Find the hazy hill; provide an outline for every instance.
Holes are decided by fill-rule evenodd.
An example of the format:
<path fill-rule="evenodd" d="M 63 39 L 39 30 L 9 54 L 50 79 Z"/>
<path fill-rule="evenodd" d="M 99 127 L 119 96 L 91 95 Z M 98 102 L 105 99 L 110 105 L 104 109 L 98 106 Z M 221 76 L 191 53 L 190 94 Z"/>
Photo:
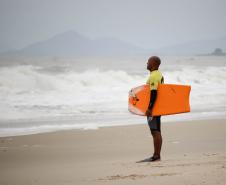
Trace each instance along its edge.
<path fill-rule="evenodd" d="M 185 43 L 180 44 L 172 46 L 161 48 L 156 50 L 158 54 L 159 53 L 167 55 L 201 55 L 210 54 L 216 48 L 220 48 L 224 51 L 226 51 L 226 36 L 221 38 L 216 39 L 204 40 L 196 41 Z"/>
<path fill-rule="evenodd" d="M 8 56 L 41 57 L 45 56 L 54 57 L 74 57 L 111 56 L 117 57 L 120 56 L 135 56 L 139 55 L 143 56 L 147 56 L 155 54 L 164 55 L 204 55 L 209 54 L 217 48 L 221 48 L 225 53 L 226 49 L 226 36 L 218 39 L 206 40 L 195 41 L 166 47 L 157 49 L 149 49 L 149 50 L 138 47 L 126 42 L 122 41 L 118 39 L 105 38 L 97 39 L 93 40 L 78 33 L 74 31 L 69 31 L 61 34 L 56 35 L 49 39 L 39 42 L 30 45 L 20 50 L 15 50 L 7 52 L 1 55 Z M 154 48 L 151 44 L 149 48 Z"/>
<path fill-rule="evenodd" d="M 83 56 L 103 56 L 108 55 L 106 56 L 112 55 L 116 56 L 127 55 L 131 55 L 138 54 L 144 52 L 144 49 L 135 46 L 129 43 L 121 41 L 117 39 L 109 39 L 111 38 L 93 40 L 83 36 L 83 35 L 79 34 L 74 31 L 68 31 L 57 35 L 47 40 L 35 43 L 24 48 L 20 50 L 12 51 L 6 53 L 3 55 L 30 56 L 60 56 L 64 57 Z"/>

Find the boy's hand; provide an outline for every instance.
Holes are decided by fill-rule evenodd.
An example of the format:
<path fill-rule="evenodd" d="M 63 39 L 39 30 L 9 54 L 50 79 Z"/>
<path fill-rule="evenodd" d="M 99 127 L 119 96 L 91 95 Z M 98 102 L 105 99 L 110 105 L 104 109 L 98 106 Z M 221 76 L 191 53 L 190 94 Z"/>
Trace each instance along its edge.
<path fill-rule="evenodd" d="M 149 109 L 147 109 L 146 114 L 146 116 L 152 116 L 152 111 Z"/>

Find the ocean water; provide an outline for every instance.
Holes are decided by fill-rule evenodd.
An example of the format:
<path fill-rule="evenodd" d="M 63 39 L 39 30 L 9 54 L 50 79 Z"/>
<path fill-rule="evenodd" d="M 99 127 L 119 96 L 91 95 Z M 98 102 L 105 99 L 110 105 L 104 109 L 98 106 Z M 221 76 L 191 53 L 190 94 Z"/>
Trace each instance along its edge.
<path fill-rule="evenodd" d="M 14 61 L 13 65 L 1 65 L 0 72 L 0 136 L 18 135 L 69 129 L 96 129 L 104 126 L 142 124 L 146 124 L 146 118 L 130 114 L 127 107 L 128 92 L 131 88 L 145 83 L 149 73 L 146 69 L 146 59 L 142 58 L 132 59 L 114 59 L 108 60 L 102 59 L 96 60 L 91 59 L 81 60 L 83 59 L 69 60 L 63 59 L 59 62 L 47 60 L 44 62 L 34 62 L 35 59 L 30 59 L 24 63 Z M 191 94 L 190 98 L 191 108 L 191 112 L 187 113 L 169 116 L 163 116 L 163 122 L 204 119 L 214 119 L 226 117 L 226 57 L 195 56 L 193 57 L 162 57 L 162 63 L 160 69 L 164 76 L 166 83 L 191 85 Z"/>

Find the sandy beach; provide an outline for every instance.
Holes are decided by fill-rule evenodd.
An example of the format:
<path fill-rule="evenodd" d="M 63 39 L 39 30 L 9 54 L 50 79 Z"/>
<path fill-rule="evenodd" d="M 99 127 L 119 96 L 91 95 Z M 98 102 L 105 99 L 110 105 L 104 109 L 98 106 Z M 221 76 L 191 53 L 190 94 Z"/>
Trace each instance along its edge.
<path fill-rule="evenodd" d="M 0 138 L 0 185 L 22 185 L 26 184 L 55 185 L 61 185 L 76 184 L 80 185 L 101 184 L 158 184 L 176 184 L 180 185 L 205 184 L 211 185 L 215 184 L 224 185 L 226 182 L 226 120 L 211 120 L 168 123 L 162 123 L 163 144 L 161 161 L 152 163 L 135 163 L 148 157 L 153 153 L 152 139 L 147 125 L 122 126 L 101 128 L 97 130 L 79 130 L 61 131 L 50 133 L 35 134 L 24 136 L 4 137 Z"/>

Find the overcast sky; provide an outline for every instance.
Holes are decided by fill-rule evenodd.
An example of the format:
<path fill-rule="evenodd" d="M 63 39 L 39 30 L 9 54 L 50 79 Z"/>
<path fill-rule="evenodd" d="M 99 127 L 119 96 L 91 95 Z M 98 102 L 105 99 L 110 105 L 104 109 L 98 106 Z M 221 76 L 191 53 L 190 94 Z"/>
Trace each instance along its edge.
<path fill-rule="evenodd" d="M 70 30 L 74 30 L 81 34 L 91 38 L 113 37 L 121 39 L 146 48 L 157 48 L 161 47 L 189 41 L 213 38 L 218 38 L 226 35 L 226 0 L 0 0 L 0 51 L 12 48 L 21 48 L 38 41 L 47 39 L 57 34 Z"/>

